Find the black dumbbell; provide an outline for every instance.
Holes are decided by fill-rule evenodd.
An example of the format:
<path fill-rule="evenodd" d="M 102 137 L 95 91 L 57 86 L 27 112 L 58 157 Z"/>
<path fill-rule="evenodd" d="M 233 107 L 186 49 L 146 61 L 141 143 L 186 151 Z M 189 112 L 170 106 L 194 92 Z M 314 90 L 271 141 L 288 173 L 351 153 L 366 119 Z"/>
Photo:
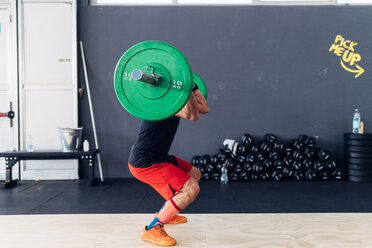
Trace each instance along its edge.
<path fill-rule="evenodd" d="M 343 174 L 341 170 L 339 169 L 332 172 L 332 178 L 336 180 L 342 180 L 343 176 Z"/>
<path fill-rule="evenodd" d="M 292 166 L 293 163 L 293 159 L 290 157 L 284 157 L 283 160 L 284 164 L 288 166 Z"/>
<path fill-rule="evenodd" d="M 249 150 L 250 152 L 254 154 L 258 152 L 259 151 L 259 147 L 255 145 L 252 145 Z"/>
<path fill-rule="evenodd" d="M 201 156 L 199 162 L 201 164 L 205 165 L 209 163 L 210 163 L 210 156 L 205 154 L 206 155 Z"/>
<path fill-rule="evenodd" d="M 263 153 L 259 152 L 260 153 L 257 153 L 256 157 L 258 161 L 263 162 L 265 159 L 265 155 Z"/>
<path fill-rule="evenodd" d="M 206 164 L 205 167 L 205 171 L 209 173 L 215 172 L 214 171 L 214 166 L 211 164 Z"/>
<path fill-rule="evenodd" d="M 206 165 L 209 161 L 208 162 L 209 158 L 207 161 L 207 159 L 204 155 L 200 157 L 199 162 L 200 165 Z"/>
<path fill-rule="evenodd" d="M 302 150 L 304 148 L 304 144 L 300 141 L 298 140 L 294 140 L 292 146 L 294 148 L 298 150 Z"/>
<path fill-rule="evenodd" d="M 249 179 L 249 175 L 246 171 L 242 171 L 242 173 L 241 171 L 239 175 L 240 179 L 240 180 L 244 181 L 248 181 Z"/>
<path fill-rule="evenodd" d="M 304 151 L 305 157 L 311 159 L 315 159 L 316 151 L 314 148 L 306 148 Z"/>
<path fill-rule="evenodd" d="M 199 165 L 200 156 L 198 155 L 196 155 L 192 157 L 191 165 L 192 164 L 195 166 Z"/>
<path fill-rule="evenodd" d="M 283 180 L 283 173 L 281 171 L 277 170 L 276 170 L 272 172 L 271 176 L 272 180 L 276 181 L 280 181 Z"/>
<path fill-rule="evenodd" d="M 308 141 L 308 136 L 306 135 L 299 135 L 297 139 L 299 141 L 305 144 L 306 144 L 307 139 Z"/>
<path fill-rule="evenodd" d="M 311 180 L 309 181 L 313 180 L 316 180 L 317 176 L 316 171 L 312 169 L 308 169 L 305 173 L 305 179 L 307 180 Z"/>
<path fill-rule="evenodd" d="M 243 165 L 238 163 L 238 164 L 235 165 L 234 170 L 235 172 L 239 173 L 244 170 L 242 169 L 244 168 Z"/>
<path fill-rule="evenodd" d="M 254 173 L 252 173 L 251 176 L 251 180 L 257 180 L 258 179 L 258 175 Z"/>
<path fill-rule="evenodd" d="M 274 162 L 274 166 L 275 170 L 280 171 L 283 169 L 284 165 L 283 161 L 281 160 L 277 160 Z"/>
<path fill-rule="evenodd" d="M 292 177 L 294 172 L 292 168 L 288 166 L 287 166 L 285 167 L 284 167 L 282 172 L 284 177 L 288 178 Z"/>
<path fill-rule="evenodd" d="M 231 151 L 230 148 L 226 145 L 224 146 L 223 147 L 223 153 L 228 154 L 232 153 L 232 149 Z"/>
<path fill-rule="evenodd" d="M 331 171 L 335 170 L 337 166 L 335 161 L 331 160 L 331 161 L 326 162 L 326 168 Z"/>
<path fill-rule="evenodd" d="M 278 160 L 280 157 L 280 152 L 278 151 L 273 151 L 271 152 L 270 152 L 268 157 L 270 158 L 268 159 L 274 160 Z"/>
<path fill-rule="evenodd" d="M 319 161 L 316 161 L 314 164 L 314 170 L 318 171 L 322 171 L 325 167 L 323 162 Z"/>
<path fill-rule="evenodd" d="M 264 167 L 261 163 L 254 163 L 253 166 L 253 172 L 255 172 L 259 173 L 263 171 Z"/>
<path fill-rule="evenodd" d="M 328 161 L 330 159 L 331 155 L 329 151 L 325 149 L 321 149 L 318 153 L 318 156 L 319 160 L 324 161 Z"/>
<path fill-rule="evenodd" d="M 292 148 L 294 148 L 294 144 L 296 140 L 297 139 L 290 139 L 288 142 L 288 146 Z"/>
<path fill-rule="evenodd" d="M 292 158 L 296 161 L 302 161 L 303 159 L 303 153 L 299 150 L 295 150 L 293 153 Z"/>
<path fill-rule="evenodd" d="M 270 174 L 267 172 L 261 172 L 263 173 L 259 174 L 259 179 L 262 180 L 269 180 L 270 178 Z"/>
<path fill-rule="evenodd" d="M 248 154 L 246 157 L 246 161 L 251 162 L 249 163 L 254 163 L 256 160 L 256 155 L 252 153 Z"/>
<path fill-rule="evenodd" d="M 273 143 L 272 144 L 276 142 L 277 141 L 277 137 L 273 134 L 267 134 L 264 136 L 264 140 L 269 143 Z"/>
<path fill-rule="evenodd" d="M 230 158 L 234 160 L 234 161 L 238 159 L 237 158 L 238 156 L 233 153 L 230 153 L 228 156 L 228 158 Z"/>
<path fill-rule="evenodd" d="M 316 146 L 316 142 L 314 138 L 309 137 L 307 141 L 306 142 L 306 147 L 310 148 L 314 148 Z"/>
<path fill-rule="evenodd" d="M 224 153 L 224 148 L 226 147 L 223 147 L 219 148 L 216 152 L 217 157 L 219 154 Z"/>
<path fill-rule="evenodd" d="M 265 153 L 268 152 L 272 151 L 271 150 L 271 146 L 270 143 L 266 142 L 262 142 L 260 146 L 260 150 Z"/>
<path fill-rule="evenodd" d="M 222 163 L 224 163 L 227 159 L 228 155 L 227 157 L 227 154 L 223 153 L 218 153 L 220 154 L 217 154 L 218 161 Z"/>
<path fill-rule="evenodd" d="M 300 181 L 304 179 L 304 175 L 302 171 L 298 170 L 294 172 L 293 177 L 295 180 Z"/>
<path fill-rule="evenodd" d="M 249 162 L 248 162 L 244 164 L 244 171 L 249 172 L 251 172 L 253 169 L 253 164 Z"/>
<path fill-rule="evenodd" d="M 265 169 L 270 170 L 272 169 L 274 165 L 273 161 L 269 159 L 265 159 L 263 163 Z"/>
<path fill-rule="evenodd" d="M 246 156 L 241 155 L 237 157 L 237 161 L 241 164 L 244 164 L 246 161 Z"/>
<path fill-rule="evenodd" d="M 216 153 L 217 157 L 218 156 L 221 154 L 229 155 L 232 151 L 226 146 L 222 146 L 224 147 L 219 148 Z"/>
<path fill-rule="evenodd" d="M 227 159 L 225 163 L 226 168 L 230 171 L 235 167 L 235 163 L 233 159 Z"/>
<path fill-rule="evenodd" d="M 202 179 L 206 180 L 210 180 L 211 178 L 211 174 L 207 172 L 204 172 L 202 175 Z"/>
<path fill-rule="evenodd" d="M 218 160 L 217 156 L 216 155 L 212 155 L 211 157 L 210 155 L 210 163 L 213 164 L 217 164 Z"/>
<path fill-rule="evenodd" d="M 237 154 L 241 155 L 245 155 L 247 151 L 247 149 L 246 145 L 242 144 L 238 144 L 237 149 Z"/>
<path fill-rule="evenodd" d="M 223 163 L 217 163 L 215 166 L 216 171 L 220 173 L 223 165 L 221 164 Z"/>
<path fill-rule="evenodd" d="M 293 149 L 290 147 L 286 147 L 288 148 L 285 148 L 284 152 L 284 156 L 292 156 L 293 154 Z"/>
<path fill-rule="evenodd" d="M 237 172 L 234 172 L 230 173 L 229 179 L 232 181 L 238 181 L 239 177 L 239 174 Z"/>
<path fill-rule="evenodd" d="M 314 163 L 313 160 L 312 160 L 308 158 L 307 158 L 303 160 L 302 164 L 304 168 L 308 169 L 312 169 L 314 167 Z"/>
<path fill-rule="evenodd" d="M 252 145 L 254 142 L 254 140 L 252 136 L 248 134 L 243 134 L 241 138 L 241 141 L 246 145 Z"/>
<path fill-rule="evenodd" d="M 213 173 L 211 176 L 212 179 L 216 181 L 219 181 L 220 179 L 220 175 L 221 177 L 220 173 Z"/>
<path fill-rule="evenodd" d="M 329 179 L 329 175 L 328 171 L 324 171 L 326 170 L 322 171 L 319 173 L 321 181 L 322 180 L 328 180 Z"/>
<path fill-rule="evenodd" d="M 294 161 L 292 165 L 292 167 L 296 170 L 301 170 L 303 166 L 303 163 L 299 161 Z"/>
<path fill-rule="evenodd" d="M 274 149 L 278 151 L 283 151 L 284 149 L 284 143 L 282 143 L 278 141 L 274 143 Z"/>

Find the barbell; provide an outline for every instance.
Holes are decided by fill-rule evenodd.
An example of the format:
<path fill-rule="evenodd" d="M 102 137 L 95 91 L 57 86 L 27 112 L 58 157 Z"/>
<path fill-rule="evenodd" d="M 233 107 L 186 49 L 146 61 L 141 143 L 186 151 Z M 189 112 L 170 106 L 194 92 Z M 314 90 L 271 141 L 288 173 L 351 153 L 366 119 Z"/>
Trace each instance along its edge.
<path fill-rule="evenodd" d="M 187 102 L 191 94 L 194 82 L 206 99 L 207 97 L 207 89 L 203 81 L 199 76 L 192 72 L 189 64 L 184 55 L 178 49 L 171 45 L 160 41 L 144 41 L 133 46 L 124 53 L 119 60 L 116 66 L 114 76 L 114 86 L 117 97 L 122 106 L 132 115 L 141 119 L 151 121 L 157 121 L 169 118 L 179 112 Z"/>

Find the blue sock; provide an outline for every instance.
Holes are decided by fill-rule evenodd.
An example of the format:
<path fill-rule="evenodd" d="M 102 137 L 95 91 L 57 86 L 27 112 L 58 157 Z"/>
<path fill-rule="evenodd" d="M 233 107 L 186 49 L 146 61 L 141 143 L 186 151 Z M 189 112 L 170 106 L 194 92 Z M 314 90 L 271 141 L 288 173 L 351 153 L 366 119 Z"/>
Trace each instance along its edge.
<path fill-rule="evenodd" d="M 158 212 L 159 214 L 164 207 L 165 207 L 166 203 L 165 203 Z"/>
<path fill-rule="evenodd" d="M 150 230 L 152 228 L 156 226 L 161 225 L 161 226 L 164 225 L 156 216 L 148 226 L 146 226 L 146 230 Z"/>

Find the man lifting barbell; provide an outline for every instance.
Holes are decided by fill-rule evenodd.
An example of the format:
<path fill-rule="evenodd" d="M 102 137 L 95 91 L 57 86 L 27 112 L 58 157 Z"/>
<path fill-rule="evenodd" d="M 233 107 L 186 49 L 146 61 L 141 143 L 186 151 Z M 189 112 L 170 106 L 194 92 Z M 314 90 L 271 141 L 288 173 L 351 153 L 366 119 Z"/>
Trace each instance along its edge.
<path fill-rule="evenodd" d="M 167 155 L 179 124 L 180 117 L 185 119 L 194 121 L 199 119 L 199 114 L 207 114 L 209 111 L 206 101 L 199 90 L 195 90 L 191 95 L 189 100 L 183 109 L 175 116 L 165 120 L 153 122 L 154 121 L 142 121 L 137 142 L 132 148 L 129 160 L 129 168 L 134 177 L 152 186 L 167 201 L 149 225 L 145 227 L 141 235 L 142 239 L 157 245 L 168 246 L 175 245 L 176 241 L 171 237 L 166 234 L 163 225 L 166 223 L 183 223 L 187 221 L 185 217 L 176 215 L 184 209 L 195 199 L 199 192 L 199 182 L 201 175 L 200 170 L 178 157 Z"/>
<path fill-rule="evenodd" d="M 153 187 L 166 201 L 154 218 L 142 231 L 141 238 L 156 245 L 165 246 L 171 246 L 176 244 L 176 240 L 169 236 L 164 229 L 164 223 L 178 224 L 187 222 L 186 217 L 177 215 L 195 199 L 199 192 L 199 182 L 201 175 L 200 171 L 189 163 L 177 157 L 168 154 L 179 124 L 180 118 L 195 121 L 199 119 L 199 114 L 206 114 L 210 111 L 206 101 L 207 91 L 203 81 L 200 77 L 192 73 L 187 61 L 180 51 L 164 42 L 150 41 L 140 43 L 128 50 L 119 61 L 115 71 L 115 90 L 119 100 L 127 111 L 142 119 L 137 141 L 132 147 L 128 164 L 130 170 L 133 176 Z M 150 74 L 142 71 L 150 71 Z"/>

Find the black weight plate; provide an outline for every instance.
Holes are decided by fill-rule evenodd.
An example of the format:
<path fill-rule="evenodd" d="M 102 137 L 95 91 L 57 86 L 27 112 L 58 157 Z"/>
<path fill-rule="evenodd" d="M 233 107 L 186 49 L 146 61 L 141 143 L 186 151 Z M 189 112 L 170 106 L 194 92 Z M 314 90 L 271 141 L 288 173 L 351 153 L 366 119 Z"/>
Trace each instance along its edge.
<path fill-rule="evenodd" d="M 349 181 L 356 182 L 372 182 L 372 177 L 364 177 L 350 176 L 349 174 L 348 179 Z"/>
<path fill-rule="evenodd" d="M 360 158 L 346 158 L 345 162 L 349 164 L 349 163 L 354 164 L 372 164 L 372 159 Z"/>
<path fill-rule="evenodd" d="M 193 75 L 193 83 L 197 85 L 200 92 L 201 92 L 205 99 L 207 99 L 207 88 L 202 78 L 196 74 L 194 72 Z"/>
<path fill-rule="evenodd" d="M 372 170 L 347 170 L 348 175 L 353 176 L 361 176 L 372 177 Z"/>
<path fill-rule="evenodd" d="M 344 140 L 371 140 L 372 142 L 372 134 L 370 133 L 361 134 L 345 133 L 344 136 Z"/>
<path fill-rule="evenodd" d="M 350 163 L 346 164 L 346 165 L 348 169 L 357 170 L 372 170 L 372 163 L 370 164 L 353 164 Z"/>
<path fill-rule="evenodd" d="M 372 153 L 372 146 L 345 146 L 345 150 L 351 152 L 368 152 Z"/>
<path fill-rule="evenodd" d="M 345 152 L 345 155 L 350 158 L 367 158 L 372 159 L 372 153 L 368 152 L 367 153 L 355 152 Z"/>
<path fill-rule="evenodd" d="M 345 146 L 372 146 L 372 141 L 368 140 L 345 140 L 344 143 Z"/>

